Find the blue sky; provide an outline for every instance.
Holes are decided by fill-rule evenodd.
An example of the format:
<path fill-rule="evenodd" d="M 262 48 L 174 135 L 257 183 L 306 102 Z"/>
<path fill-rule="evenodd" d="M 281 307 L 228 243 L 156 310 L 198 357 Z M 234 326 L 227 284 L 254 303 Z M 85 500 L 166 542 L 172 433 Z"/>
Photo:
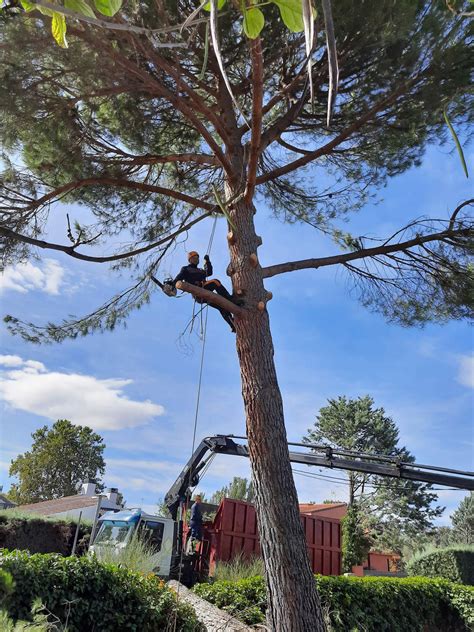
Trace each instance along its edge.
<path fill-rule="evenodd" d="M 167 490 L 190 455 L 200 356 L 200 341 L 196 333 L 178 340 L 192 313 L 191 298 L 170 299 L 157 290 L 148 306 L 130 316 L 127 328 L 49 346 L 33 346 L 9 334 L 1 324 L 0 389 L 1 422 L 0 483 L 9 488 L 8 470 L 11 459 L 30 447 L 32 431 L 61 417 L 96 429 L 105 438 L 107 468 L 104 481 L 107 486 L 118 486 L 131 506 L 144 506 L 150 510 Z M 299 441 L 327 399 L 341 395 L 355 397 L 368 394 L 399 424 L 401 440 L 420 462 L 473 470 L 473 397 L 474 375 L 472 330 L 468 324 L 456 322 L 411 330 L 386 323 L 380 315 L 371 313 L 359 304 L 343 272 L 335 267 L 287 274 L 267 280 L 266 286 L 275 295 L 269 306 L 277 369 L 283 396 L 289 440 Z M 37 253 L 39 258 L 25 265 L 6 269 L 0 284 L 0 311 L 37 323 L 60 320 L 70 314 L 83 314 L 99 305 L 115 291 L 128 286 L 127 272 L 120 276 L 102 265 L 82 263 L 51 251 Z M 395 178 L 379 194 L 379 204 L 369 204 L 343 228 L 356 233 L 387 236 L 407 221 L 422 215 L 446 217 L 470 192 L 456 155 L 445 147 L 430 147 L 421 166 Z M 197 438 L 216 433 L 244 434 L 245 426 L 234 338 L 217 312 L 210 311 Z M 258 254 L 262 265 L 334 253 L 337 249 L 307 226 L 285 225 L 269 216 L 262 202 L 256 217 L 257 229 L 265 241 Z M 247 460 L 218 456 L 199 487 L 208 494 L 237 475 L 250 476 Z M 294 475 L 301 502 L 346 499 L 346 485 Z M 165 263 L 161 276 L 177 272 L 190 248 L 205 253 L 211 227 L 210 222 L 199 226 Z M 212 253 L 215 275 L 226 281 L 227 258 L 224 221 L 219 220 Z M 464 491 L 440 491 L 440 503 L 448 508 L 440 521 L 448 525 L 450 513 L 464 497 Z M 65 244 L 65 228 L 55 221 L 49 236 Z"/>

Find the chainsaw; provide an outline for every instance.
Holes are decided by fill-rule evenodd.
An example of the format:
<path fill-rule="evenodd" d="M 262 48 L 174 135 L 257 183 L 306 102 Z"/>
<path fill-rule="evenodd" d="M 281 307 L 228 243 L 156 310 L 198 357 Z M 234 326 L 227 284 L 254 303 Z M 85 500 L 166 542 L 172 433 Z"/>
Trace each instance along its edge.
<path fill-rule="evenodd" d="M 167 296 L 172 297 L 177 297 L 177 291 L 173 284 L 173 280 L 170 278 L 166 279 L 162 282 L 152 275 L 150 277 L 160 288 Z"/>

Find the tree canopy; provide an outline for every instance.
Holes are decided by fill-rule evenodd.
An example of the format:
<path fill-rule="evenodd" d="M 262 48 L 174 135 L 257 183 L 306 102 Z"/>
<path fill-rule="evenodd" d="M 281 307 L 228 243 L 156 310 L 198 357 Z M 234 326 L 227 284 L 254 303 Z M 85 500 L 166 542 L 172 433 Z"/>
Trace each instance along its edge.
<path fill-rule="evenodd" d="M 80 483 L 92 478 L 97 481 L 97 491 L 102 491 L 104 487 L 99 478 L 104 474 L 105 466 L 103 455 L 105 447 L 102 437 L 86 426 L 76 426 L 67 420 L 59 420 L 50 428 L 43 426 L 32 434 L 33 443 L 30 450 L 16 457 L 11 464 L 9 474 L 17 478 L 19 483 L 13 483 L 8 496 L 18 504 L 33 503 L 77 494 Z"/>
<path fill-rule="evenodd" d="M 433 520 L 443 512 L 443 508 L 434 504 L 438 498 L 431 485 L 410 481 L 404 481 L 354 472 L 347 472 L 349 492 L 349 507 L 355 504 L 366 528 L 370 530 L 377 544 L 393 549 L 401 549 L 406 537 L 418 536 L 431 530 Z M 399 432 L 396 424 L 385 412 L 383 408 L 375 408 L 373 399 L 369 396 L 352 399 L 341 397 L 329 400 L 328 405 L 320 409 L 313 427 L 309 429 L 303 440 L 310 443 L 326 443 L 334 447 L 367 454 L 390 456 L 403 462 L 414 463 L 415 458 L 406 447 L 399 445 Z"/>
<path fill-rule="evenodd" d="M 344 572 L 351 572 L 353 566 L 363 564 L 367 558 L 367 555 L 370 550 L 371 544 L 371 540 L 364 525 L 363 515 L 360 510 L 356 502 L 348 507 L 347 514 L 341 519 L 342 549 L 342 568 Z"/>
<path fill-rule="evenodd" d="M 457 509 L 453 513 L 451 518 L 453 527 L 451 538 L 453 542 L 467 544 L 474 544 L 474 493 L 471 491 L 469 495 L 464 498 Z"/>
<path fill-rule="evenodd" d="M 214 504 L 219 504 L 224 497 L 239 500 L 251 503 L 254 501 L 254 491 L 252 483 L 247 478 L 239 477 L 233 477 L 229 484 L 214 492 L 210 498 L 210 502 Z"/>
<path fill-rule="evenodd" d="M 312 67 L 313 101 L 309 101 L 303 34 L 291 32 L 281 21 L 278 2 L 266 5 L 263 39 L 249 41 L 240 30 L 242 14 L 227 4 L 217 17 L 221 57 L 239 107 L 237 111 L 225 85 L 215 52 L 209 45 L 204 17 L 181 32 L 178 27 L 194 8 L 190 3 L 128 3 L 119 14 L 123 32 L 69 19 L 69 49 L 54 46 L 48 29 L 49 17 L 34 12 L 21 16 L 13 10 L 3 17 L 1 124 L 4 172 L 1 179 L 0 218 L 4 264 L 26 256 L 33 246 L 56 249 L 76 258 L 130 268 L 134 283 L 92 314 L 44 327 L 29 326 L 10 316 L 9 328 L 33 341 L 56 340 L 114 326 L 149 298 L 152 287 L 148 273 L 155 272 L 181 233 L 213 214 L 232 216 L 234 200 L 250 192 L 232 162 L 238 154 L 252 173 L 252 191 L 276 216 L 289 222 L 302 222 L 332 239 L 338 246 L 334 256 L 275 264 L 263 269 L 263 278 L 299 269 L 341 264 L 352 278 L 362 301 L 391 319 L 407 324 L 472 316 L 473 271 L 468 259 L 472 249 L 472 226 L 463 204 L 443 219 L 442 209 L 433 209 L 432 217 L 420 217 L 414 203 L 413 222 L 377 239 L 347 233 L 343 222 L 350 212 L 362 208 L 370 195 L 389 178 L 420 162 L 427 144 L 448 134 L 442 112 L 447 109 L 454 124 L 465 130 L 474 109 L 469 107 L 470 69 L 467 22 L 448 11 L 443 3 L 384 0 L 376 5 L 342 0 L 332 8 L 338 43 L 339 82 L 336 106 L 327 128 L 328 60 L 322 19 L 316 18 Z M 49 211 L 61 201 L 66 245 L 47 241 Z M 90 220 L 80 225 L 64 213 L 72 202 L 88 207 Z M 130 30 L 138 23 L 156 31 L 151 37 Z M 245 121 L 261 128 L 257 138 Z M 111 246 L 117 251 L 106 256 L 101 251 Z M 126 250 L 113 245 L 127 240 Z M 234 193 L 224 191 L 228 180 Z"/>

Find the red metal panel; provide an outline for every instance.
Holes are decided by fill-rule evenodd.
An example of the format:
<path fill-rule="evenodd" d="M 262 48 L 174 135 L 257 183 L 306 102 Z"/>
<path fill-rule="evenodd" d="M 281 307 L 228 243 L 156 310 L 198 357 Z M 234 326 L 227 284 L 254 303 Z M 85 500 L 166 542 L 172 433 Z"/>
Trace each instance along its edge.
<path fill-rule="evenodd" d="M 313 520 L 315 520 L 315 536 L 313 541 L 316 547 L 317 546 L 322 546 L 323 544 L 323 537 L 322 520 L 317 518 Z"/>
<path fill-rule="evenodd" d="M 221 503 L 211 528 L 205 538 L 209 540 L 209 566 L 213 566 L 215 561 L 228 561 L 237 554 L 241 553 L 247 556 L 260 555 L 260 548 L 255 509 L 251 504 L 231 499 L 224 499 Z M 341 573 L 341 549 L 340 520 L 330 518 L 315 518 L 309 515 L 301 516 L 308 547 L 308 555 L 313 572 L 328 575 L 336 575 Z"/>

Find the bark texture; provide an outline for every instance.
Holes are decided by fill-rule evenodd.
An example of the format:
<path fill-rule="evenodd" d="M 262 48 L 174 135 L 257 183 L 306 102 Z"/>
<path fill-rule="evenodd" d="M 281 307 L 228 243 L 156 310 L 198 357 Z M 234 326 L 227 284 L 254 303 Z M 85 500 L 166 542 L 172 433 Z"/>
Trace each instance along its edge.
<path fill-rule="evenodd" d="M 249 313 L 243 318 L 236 316 L 237 346 L 241 370 L 242 390 L 246 414 L 247 434 L 256 498 L 255 502 L 262 550 L 265 562 L 269 606 L 268 625 L 275 632 L 319 632 L 324 630 L 319 598 L 307 553 L 305 536 L 300 518 L 297 495 L 289 458 L 282 400 L 275 368 L 273 346 L 267 310 L 259 311 L 256 305 L 267 300 L 261 267 L 252 265 L 250 256 L 256 253 L 260 240 L 256 234 L 253 220 L 254 208 L 241 202 L 233 211 L 232 218 L 236 226 L 234 245 L 230 243 L 233 291 L 242 290 Z"/>

